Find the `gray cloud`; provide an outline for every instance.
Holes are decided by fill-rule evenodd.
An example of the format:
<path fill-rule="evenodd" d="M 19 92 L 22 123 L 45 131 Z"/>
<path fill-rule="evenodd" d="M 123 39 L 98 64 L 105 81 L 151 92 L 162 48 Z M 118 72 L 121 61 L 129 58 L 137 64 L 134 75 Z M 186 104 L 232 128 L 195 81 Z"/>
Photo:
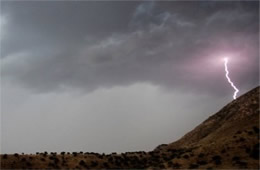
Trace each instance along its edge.
<path fill-rule="evenodd" d="M 139 17 L 143 15 L 145 16 L 149 15 L 147 16 L 152 16 L 152 12 L 154 7 L 155 2 L 153 1 L 149 1 L 151 2 L 145 2 L 137 6 L 137 7 L 133 15 L 135 19 L 136 18 Z"/>
<path fill-rule="evenodd" d="M 257 85 L 258 69 L 258 10 L 254 7 L 257 2 L 246 3 L 244 7 L 242 2 L 212 4 L 211 9 L 207 9 L 207 3 L 181 3 L 173 2 L 163 3 L 145 2 L 138 5 L 131 3 L 132 7 L 127 7 L 121 3 L 108 3 L 111 7 L 103 11 L 103 3 L 82 2 L 84 3 L 55 4 L 54 7 L 48 8 L 51 4 L 47 3 L 42 6 L 32 3 L 13 4 L 17 8 L 22 8 L 17 11 L 7 8 L 4 12 L 10 12 L 12 23 L 8 26 L 12 32 L 7 35 L 9 39 L 3 42 L 3 64 L 2 74 L 4 78 L 11 79 L 35 91 L 52 91 L 64 87 L 73 87 L 89 91 L 102 87 L 111 87 L 119 85 L 128 85 L 138 82 L 148 82 L 170 88 L 180 87 L 207 92 L 212 91 L 219 93 L 227 91 L 225 79 L 223 77 L 223 66 L 211 66 L 212 63 L 205 61 L 220 57 L 216 54 L 227 53 L 236 53 L 235 59 L 243 61 L 243 58 L 248 58 L 248 62 L 238 62 L 233 68 L 232 76 L 242 85 L 251 87 Z M 243 83 L 249 74 L 252 78 L 247 84 Z M 110 13 L 116 6 L 121 7 L 119 11 Z M 204 14 L 193 12 L 203 9 Z M 169 9 L 165 8 L 170 4 L 174 6 Z M 4 2 L 4 9 L 10 3 Z M 23 56 L 16 59 L 16 55 Z M 123 14 L 118 17 L 119 12 Z M 184 9 L 185 13 L 179 10 Z M 218 84 L 214 82 L 224 82 Z"/>

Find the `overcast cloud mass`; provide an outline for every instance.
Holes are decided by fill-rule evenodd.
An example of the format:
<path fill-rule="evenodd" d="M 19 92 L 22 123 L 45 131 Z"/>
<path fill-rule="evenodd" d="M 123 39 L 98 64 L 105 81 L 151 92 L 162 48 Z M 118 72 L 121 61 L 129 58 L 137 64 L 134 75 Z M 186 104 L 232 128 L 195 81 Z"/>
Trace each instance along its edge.
<path fill-rule="evenodd" d="M 111 2 L 64 1 L 18 2 L 2 1 L 1 6 L 1 113 L 1 151 L 9 153 L 18 152 L 60 151 L 71 151 L 118 152 L 142 150 L 151 150 L 159 144 L 173 142 L 232 100 L 233 90 L 225 79 L 223 57 L 229 57 L 229 68 L 231 78 L 240 90 L 238 96 L 259 85 L 259 2 L 255 1 L 245 2 L 236 1 L 230 2 L 226 1 L 160 2 L 145 1 Z"/>

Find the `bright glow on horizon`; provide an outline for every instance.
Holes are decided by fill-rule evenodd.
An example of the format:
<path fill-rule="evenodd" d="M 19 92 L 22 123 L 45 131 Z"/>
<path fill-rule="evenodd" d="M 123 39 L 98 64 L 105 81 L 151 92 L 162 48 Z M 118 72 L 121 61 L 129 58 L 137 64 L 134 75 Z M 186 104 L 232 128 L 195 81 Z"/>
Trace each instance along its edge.
<path fill-rule="evenodd" d="M 227 73 L 225 75 L 227 79 L 230 84 L 234 89 L 235 91 L 233 97 L 233 99 L 236 99 L 236 96 L 239 91 L 235 85 L 234 84 L 229 77 L 229 73 L 227 63 L 228 65 L 228 59 L 226 56 L 224 59 L 225 72 Z"/>

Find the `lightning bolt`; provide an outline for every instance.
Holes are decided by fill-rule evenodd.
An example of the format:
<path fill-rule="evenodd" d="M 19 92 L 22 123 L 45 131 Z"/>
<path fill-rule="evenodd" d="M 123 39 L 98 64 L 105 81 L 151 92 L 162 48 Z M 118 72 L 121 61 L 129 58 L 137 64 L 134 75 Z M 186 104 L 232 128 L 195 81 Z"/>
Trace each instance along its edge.
<path fill-rule="evenodd" d="M 225 75 L 228 81 L 235 91 L 233 97 L 233 99 L 236 99 L 236 96 L 239 91 L 235 85 L 234 84 L 229 77 L 229 73 L 227 65 L 228 63 L 228 58 L 224 58 L 225 72 L 227 73 Z"/>

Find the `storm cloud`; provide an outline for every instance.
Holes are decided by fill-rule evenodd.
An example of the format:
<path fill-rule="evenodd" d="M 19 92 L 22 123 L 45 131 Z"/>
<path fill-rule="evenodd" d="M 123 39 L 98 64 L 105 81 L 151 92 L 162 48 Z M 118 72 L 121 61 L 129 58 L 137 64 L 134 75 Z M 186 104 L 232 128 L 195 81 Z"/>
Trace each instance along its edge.
<path fill-rule="evenodd" d="M 101 87 L 125 86 L 140 82 L 147 82 L 169 88 L 175 88 L 180 87 L 200 91 L 220 93 L 225 91 L 226 82 L 223 78 L 223 66 L 221 62 L 221 55 L 233 55 L 232 75 L 236 82 L 247 87 L 254 87 L 258 82 L 258 19 L 258 13 L 257 2 L 244 3 L 240 2 L 216 2 L 212 3 L 200 2 L 159 2 L 71 2 L 25 2 L 21 3 L 13 2 L 4 2 L 2 9 L 3 16 L 7 16 L 8 23 L 5 27 L 8 31 L 2 41 L 2 75 L 4 79 L 10 80 L 38 92 L 54 91 L 63 88 L 75 88 L 87 91 L 91 91 Z M 253 78 L 248 79 L 248 75 Z"/>

